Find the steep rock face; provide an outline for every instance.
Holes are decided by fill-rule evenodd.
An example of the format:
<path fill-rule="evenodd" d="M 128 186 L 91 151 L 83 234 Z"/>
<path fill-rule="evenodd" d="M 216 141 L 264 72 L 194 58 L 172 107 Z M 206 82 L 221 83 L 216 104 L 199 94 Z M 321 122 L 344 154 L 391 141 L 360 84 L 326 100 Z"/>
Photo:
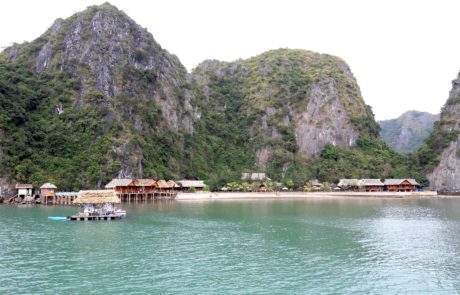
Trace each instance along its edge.
<path fill-rule="evenodd" d="M 369 106 L 365 105 L 354 77 L 345 62 L 336 57 L 300 50 L 279 49 L 267 52 L 252 58 L 229 63 L 216 61 L 206 61 L 193 70 L 194 81 L 198 84 L 206 101 L 205 108 L 212 106 L 231 116 L 236 110 L 248 124 L 247 141 L 243 144 L 255 153 L 254 161 L 259 169 L 270 168 L 284 173 L 292 160 L 292 155 L 297 155 L 306 160 L 316 158 L 327 144 L 346 148 L 354 146 L 360 135 L 376 136 L 378 129 Z M 233 104 L 235 108 L 228 107 Z"/>
<path fill-rule="evenodd" d="M 299 152 L 307 157 L 318 156 L 326 144 L 336 145 L 342 147 L 352 147 L 355 143 L 360 133 L 350 123 L 347 112 L 337 95 L 337 93 L 332 82 L 327 85 L 321 86 L 317 84 L 312 85 L 311 91 L 308 97 L 308 103 L 305 112 L 295 113 L 294 118 L 296 140 L 299 147 Z"/>
<path fill-rule="evenodd" d="M 192 133 L 191 117 L 183 114 L 182 109 L 193 113 L 194 110 L 190 103 L 193 99 L 193 92 L 183 90 L 187 88 L 187 72 L 176 56 L 170 54 L 159 45 L 148 31 L 138 25 L 124 13 L 108 3 L 98 6 L 93 6 L 82 12 L 76 14 L 65 20 L 60 19 L 56 20 L 50 29 L 31 44 L 17 45 L 5 50 L 9 61 L 25 60 L 31 64 L 39 74 L 45 71 L 52 72 L 65 72 L 79 80 L 79 91 L 74 103 L 79 104 L 87 103 L 93 91 L 99 91 L 107 100 L 127 95 L 131 100 L 135 98 L 137 103 L 141 100 L 146 103 L 155 103 L 160 107 L 167 126 L 176 130 L 183 128 Z M 142 79 L 149 83 L 138 82 Z"/>
<path fill-rule="evenodd" d="M 65 20 L 57 20 L 47 32 L 33 42 L 13 45 L 0 54 L 0 129 L 6 133 L 0 142 L 4 155 L 2 159 L 2 175 L 20 182 L 31 182 L 36 185 L 51 181 L 63 190 L 101 187 L 113 177 L 197 178 L 204 179 L 215 189 L 240 178 L 241 172 L 263 170 L 274 180 L 291 180 L 301 187 L 307 179 L 317 178 L 334 182 L 336 177 L 390 176 L 406 171 L 395 166 L 402 162 L 378 138 L 379 128 L 369 107 L 365 105 L 355 79 L 346 63 L 337 57 L 300 50 L 281 49 L 270 51 L 249 59 L 233 62 L 205 61 L 189 75 L 176 57 L 161 48 L 149 33 L 116 8 L 108 4 L 92 7 Z"/>
<path fill-rule="evenodd" d="M 381 138 L 395 151 L 403 153 L 408 153 L 416 151 L 422 144 L 429 135 L 433 129 L 434 122 L 439 120 L 439 115 L 432 114 L 425 112 L 411 111 L 407 111 L 399 117 L 395 119 L 380 121 L 379 122 L 381 129 Z"/>
<path fill-rule="evenodd" d="M 457 141 L 452 142 L 441 154 L 441 159 L 439 164 L 432 173 L 428 175 L 429 180 L 431 188 L 435 190 L 451 192 L 456 192 L 460 191 L 460 148 L 460 138 L 458 138 Z"/>
<path fill-rule="evenodd" d="M 443 149 L 439 157 L 439 163 L 428 176 L 431 188 L 437 190 L 453 192 L 456 191 L 460 191 L 460 107 L 460 73 L 457 78 L 452 83 L 453 86 L 448 99 L 441 113 L 439 125 L 435 126 L 433 133 L 445 135 L 439 141 L 444 140 L 445 144 Z"/>
<path fill-rule="evenodd" d="M 9 138 L 16 136 L 18 130 L 26 132 L 25 141 L 11 141 L 8 148 L 12 177 L 21 182 L 33 178 L 38 182 L 54 178 L 62 179 L 62 175 L 56 175 L 57 168 L 52 166 L 74 165 L 75 186 L 69 181 L 61 186 L 71 189 L 82 187 L 98 186 L 115 176 L 142 177 L 145 173 L 149 176 L 164 177 L 179 175 L 182 169 L 180 160 L 183 138 L 194 133 L 194 122 L 200 115 L 188 73 L 176 56 L 170 54 L 159 45 L 148 31 L 138 25 L 123 12 L 108 3 L 91 7 L 68 18 L 56 20 L 48 31 L 32 42 L 14 45 L 0 54 L 0 62 L 5 65 L 6 73 L 12 69 L 28 69 L 35 75 L 26 77 L 22 70 L 17 70 L 17 76 L 9 85 L 34 81 L 30 91 L 45 94 L 32 104 L 24 96 L 25 111 L 17 125 L 10 124 L 6 132 Z M 21 168 L 22 163 L 39 152 L 44 153 L 42 140 L 56 141 L 53 146 L 44 150 L 50 152 L 31 165 Z M 14 153 L 14 149 L 25 150 L 20 156 Z M 43 134 L 40 138 L 35 134 Z"/>

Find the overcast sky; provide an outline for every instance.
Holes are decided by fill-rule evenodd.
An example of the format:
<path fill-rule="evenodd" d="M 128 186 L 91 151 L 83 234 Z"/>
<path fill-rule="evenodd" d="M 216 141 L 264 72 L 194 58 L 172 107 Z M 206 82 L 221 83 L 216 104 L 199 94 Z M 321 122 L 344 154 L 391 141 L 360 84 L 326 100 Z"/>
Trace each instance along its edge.
<path fill-rule="evenodd" d="M 303 1 L 286 0 L 278 1 L 220 0 L 169 0 L 159 1 L 111 0 L 112 4 L 124 11 L 140 25 L 147 28 L 162 47 L 177 55 L 184 65 L 190 70 L 205 59 L 217 59 L 227 61 L 254 56 L 270 49 L 283 48 L 298 48 L 339 56 L 348 63 L 357 79 L 366 103 L 372 106 L 378 120 L 395 118 L 405 111 L 413 109 L 437 113 L 447 99 L 452 81 L 460 70 L 460 52 L 459 23 L 460 1 L 383 1 L 333 0 Z M 13 42 L 31 41 L 44 32 L 57 17 L 65 18 L 91 5 L 106 2 L 92 0 L 66 1 L 50 0 L 30 1 L 16 0 L 1 2 L 0 21 L 0 47 L 8 46 Z"/>

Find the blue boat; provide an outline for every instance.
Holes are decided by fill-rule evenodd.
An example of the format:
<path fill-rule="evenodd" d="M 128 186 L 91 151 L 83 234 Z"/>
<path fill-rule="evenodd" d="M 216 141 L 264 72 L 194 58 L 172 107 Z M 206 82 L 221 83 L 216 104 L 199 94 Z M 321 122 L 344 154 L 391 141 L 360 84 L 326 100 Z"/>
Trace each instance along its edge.
<path fill-rule="evenodd" d="M 59 221 L 67 220 L 67 217 L 50 216 L 49 216 L 48 219 L 48 220 Z"/>

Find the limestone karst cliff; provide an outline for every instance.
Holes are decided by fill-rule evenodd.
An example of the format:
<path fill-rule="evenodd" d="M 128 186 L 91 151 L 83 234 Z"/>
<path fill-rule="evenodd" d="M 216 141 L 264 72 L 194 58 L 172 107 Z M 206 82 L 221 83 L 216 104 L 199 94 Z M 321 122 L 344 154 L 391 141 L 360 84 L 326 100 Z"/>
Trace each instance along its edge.
<path fill-rule="evenodd" d="M 355 146 L 359 135 L 376 136 L 379 131 L 369 107 L 365 105 L 356 81 L 347 64 L 339 58 L 328 55 L 302 50 L 278 49 L 269 51 L 249 59 L 232 62 L 206 61 L 199 65 L 192 73 L 195 82 L 203 93 L 205 102 L 204 109 L 220 110 L 225 116 L 213 119 L 228 124 L 230 119 L 244 124 L 239 128 L 244 130 L 245 140 L 240 143 L 247 149 L 253 151 L 256 168 L 263 170 L 269 169 L 276 174 L 287 170 L 297 156 L 305 160 L 317 158 L 327 144 L 344 148 Z M 210 112 L 203 111 L 205 117 Z"/>
<path fill-rule="evenodd" d="M 381 129 L 381 138 L 394 150 L 398 152 L 405 153 L 415 152 L 424 142 L 433 129 L 434 123 L 439 120 L 439 114 L 437 115 L 425 112 L 413 111 L 407 111 L 397 118 L 389 120 L 379 121 Z"/>
<path fill-rule="evenodd" d="M 15 79 L 37 79 L 32 91 L 39 89 L 45 93 L 33 107 L 29 107 L 21 125 L 14 126 L 27 131 L 24 145 L 29 149 L 39 146 L 43 140 L 53 145 L 49 150 L 55 149 L 51 163 L 38 163 L 39 168 L 54 165 L 60 167 L 69 161 L 79 166 L 74 176 L 81 177 L 81 183 L 102 183 L 116 175 L 140 177 L 146 172 L 150 174 L 177 174 L 178 170 L 169 159 L 173 154 L 163 155 L 156 141 L 163 140 L 164 144 L 183 134 L 193 134 L 193 120 L 200 115 L 194 105 L 194 96 L 188 81 L 189 75 L 177 57 L 162 49 L 147 30 L 139 26 L 123 12 L 108 3 L 98 6 L 93 6 L 66 19 L 59 19 L 41 36 L 30 43 L 16 44 L 2 52 L 1 58 L 4 68 L 20 67 L 35 74 L 26 78 L 20 72 Z M 48 170 L 40 176 L 38 172 L 19 173 L 18 168 L 36 152 L 27 150 L 16 156 L 9 164 L 13 177 L 19 181 L 24 181 L 34 174 L 37 179 L 61 178 Z M 82 155 L 86 158 L 96 155 L 99 159 L 75 159 L 76 155 Z M 9 138 L 17 136 L 17 131 L 10 130 Z M 37 134 L 44 134 L 43 139 L 33 138 Z M 167 141 L 161 139 L 165 134 L 169 134 Z M 55 141 L 49 137 L 59 137 Z M 88 173 L 91 167 L 94 172 Z M 175 158 L 181 158 L 179 153 Z M 14 139 L 13 144 L 19 143 Z"/>
<path fill-rule="evenodd" d="M 356 81 L 348 65 L 338 57 L 302 50 L 282 49 L 272 50 L 248 59 L 231 62 L 205 61 L 189 74 L 177 57 L 162 49 L 151 34 L 114 6 L 106 3 L 91 7 L 66 19 L 59 19 L 41 36 L 33 41 L 11 46 L 0 53 L 0 126 L 1 180 L 39 183 L 52 182 L 67 190 L 100 187 L 114 177 L 196 178 L 205 179 L 214 188 L 239 178 L 242 171 L 266 171 L 273 179 L 302 185 L 308 179 L 318 178 L 323 181 L 334 181 L 341 177 L 408 177 L 408 166 L 379 139 L 379 129 L 370 107 L 365 104 Z"/>
<path fill-rule="evenodd" d="M 423 165 L 428 164 L 428 178 L 432 189 L 450 192 L 456 192 L 460 191 L 460 73 L 452 83 L 452 88 L 450 92 L 449 97 L 441 112 L 439 123 L 435 125 L 435 127 L 426 145 L 421 148 L 419 152 Z"/>

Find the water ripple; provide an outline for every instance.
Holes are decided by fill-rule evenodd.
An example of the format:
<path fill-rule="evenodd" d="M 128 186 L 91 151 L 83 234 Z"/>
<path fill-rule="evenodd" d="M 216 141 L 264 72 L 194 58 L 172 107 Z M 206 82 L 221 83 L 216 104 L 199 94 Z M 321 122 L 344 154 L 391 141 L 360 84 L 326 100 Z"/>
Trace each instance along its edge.
<path fill-rule="evenodd" d="M 195 203 L 161 203 L 146 205 L 128 206 L 129 218 L 120 222 L 49 222 L 47 215 L 68 215 L 74 208 L 62 207 L 10 208 L 0 207 L 0 294 L 55 294 L 70 293 L 105 294 L 109 293 L 152 294 L 355 294 L 365 293 L 380 294 L 396 293 L 429 294 L 457 294 L 460 289 L 460 247 L 458 241 L 460 237 L 460 202 L 455 200 L 409 201 L 405 200 L 331 201 L 306 200 L 300 201 L 209 202 Z"/>

